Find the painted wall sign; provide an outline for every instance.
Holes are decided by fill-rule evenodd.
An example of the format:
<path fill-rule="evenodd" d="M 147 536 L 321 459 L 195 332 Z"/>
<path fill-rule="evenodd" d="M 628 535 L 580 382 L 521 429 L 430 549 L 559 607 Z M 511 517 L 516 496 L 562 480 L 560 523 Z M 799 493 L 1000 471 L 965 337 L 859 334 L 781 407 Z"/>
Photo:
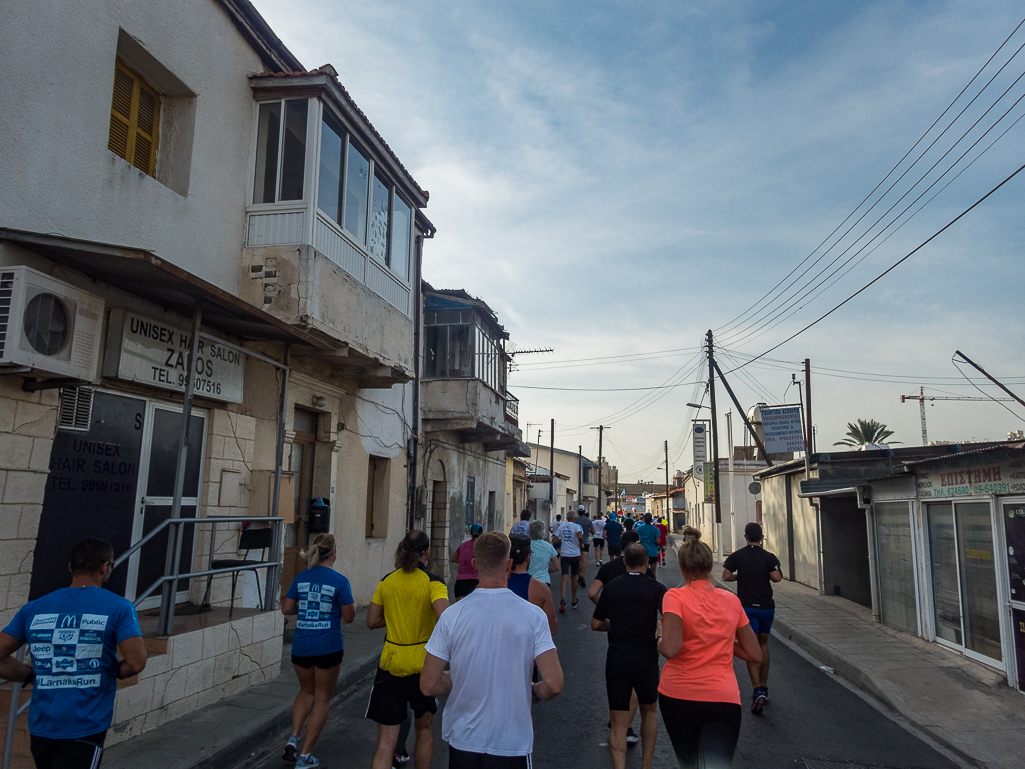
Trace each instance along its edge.
<path fill-rule="evenodd" d="M 920 498 L 945 498 L 997 494 L 1025 494 L 1025 458 L 1006 454 L 953 457 L 950 461 L 915 468 L 917 492 Z"/>
<path fill-rule="evenodd" d="M 162 322 L 150 319 L 122 309 L 111 309 L 106 353 L 104 361 L 104 376 L 120 378 L 178 392 L 184 392 L 187 384 L 187 370 L 191 339 L 191 331 Z M 196 395 L 219 401 L 241 403 L 243 392 L 244 353 L 239 348 L 223 343 L 200 339 L 198 354 L 194 367 Z"/>
<path fill-rule="evenodd" d="M 703 462 L 703 480 L 704 502 L 712 504 L 715 500 L 714 467 L 712 462 Z"/>
<path fill-rule="evenodd" d="M 805 447 L 801 409 L 796 406 L 762 407 L 760 409 L 766 452 L 770 454 L 804 451 Z"/>

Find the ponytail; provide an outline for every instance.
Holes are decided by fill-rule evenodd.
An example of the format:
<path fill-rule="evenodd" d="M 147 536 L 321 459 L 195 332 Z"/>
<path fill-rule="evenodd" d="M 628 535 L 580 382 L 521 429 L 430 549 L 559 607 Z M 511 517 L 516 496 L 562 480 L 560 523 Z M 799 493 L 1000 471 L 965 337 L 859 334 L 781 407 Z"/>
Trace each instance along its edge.
<path fill-rule="evenodd" d="M 411 530 L 399 544 L 396 551 L 395 560 L 396 568 L 410 573 L 415 571 L 423 554 L 429 550 L 430 540 L 426 533 L 420 530 Z"/>
<path fill-rule="evenodd" d="M 684 540 L 677 550 L 678 559 L 682 574 L 694 577 L 702 577 L 708 575 L 711 571 L 714 563 L 712 553 L 708 545 L 700 541 L 701 531 L 691 526 L 686 526 L 683 532 Z"/>
<path fill-rule="evenodd" d="M 334 551 L 336 546 L 334 534 L 326 533 L 317 535 L 309 549 L 301 550 L 299 556 L 307 560 L 307 568 L 314 568 L 329 558 Z"/>

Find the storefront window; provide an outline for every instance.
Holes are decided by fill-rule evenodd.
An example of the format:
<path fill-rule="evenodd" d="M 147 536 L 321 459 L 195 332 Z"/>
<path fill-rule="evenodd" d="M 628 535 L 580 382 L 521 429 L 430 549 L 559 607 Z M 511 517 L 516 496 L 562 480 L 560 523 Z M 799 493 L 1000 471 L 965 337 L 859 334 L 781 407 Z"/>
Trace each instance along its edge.
<path fill-rule="evenodd" d="M 985 502 L 955 504 L 944 502 L 926 504 L 928 522 L 933 592 L 933 608 L 937 637 L 994 660 L 1001 660 L 1001 654 L 990 506 Z"/>

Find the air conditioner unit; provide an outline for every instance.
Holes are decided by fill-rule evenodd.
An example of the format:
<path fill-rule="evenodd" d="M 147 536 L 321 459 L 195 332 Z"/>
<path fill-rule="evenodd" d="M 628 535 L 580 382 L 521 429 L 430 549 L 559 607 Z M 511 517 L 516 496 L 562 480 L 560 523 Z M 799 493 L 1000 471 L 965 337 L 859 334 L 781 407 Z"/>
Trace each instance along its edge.
<path fill-rule="evenodd" d="M 0 366 L 20 366 L 59 376 L 91 381 L 96 378 L 101 339 L 104 303 L 101 298 L 27 267 L 0 267 Z"/>

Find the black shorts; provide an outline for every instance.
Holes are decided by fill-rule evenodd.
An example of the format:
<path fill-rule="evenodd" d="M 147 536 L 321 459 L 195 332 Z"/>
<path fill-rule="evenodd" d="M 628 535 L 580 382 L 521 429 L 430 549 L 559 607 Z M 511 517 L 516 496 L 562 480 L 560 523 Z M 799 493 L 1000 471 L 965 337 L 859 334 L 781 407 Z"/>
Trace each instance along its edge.
<path fill-rule="evenodd" d="M 648 559 L 648 564 L 651 565 L 657 565 L 659 561 L 659 557 L 657 556 L 649 556 Z"/>
<path fill-rule="evenodd" d="M 658 701 L 659 671 L 659 659 L 653 640 L 651 651 L 627 646 L 610 646 L 607 653 L 605 673 L 607 694 L 610 710 L 629 711 L 632 691 L 636 691 L 639 705 L 652 705 Z"/>
<path fill-rule="evenodd" d="M 407 705 L 411 707 L 415 718 L 419 719 L 427 712 L 436 713 L 438 708 L 436 699 L 423 694 L 420 688 L 420 673 L 399 678 L 384 670 L 379 668 L 376 674 L 367 710 L 366 717 L 382 725 L 400 725 L 406 719 Z"/>
<path fill-rule="evenodd" d="M 727 767 L 731 766 L 740 733 L 742 718 L 742 707 L 736 703 L 694 701 L 677 699 L 659 694 L 659 705 L 665 727 L 671 741 L 680 767 L 699 766 L 699 761 L 703 756 L 702 766 Z"/>
<path fill-rule="evenodd" d="M 94 769 L 99 766 L 103 753 L 103 747 L 107 730 L 90 736 L 74 739 L 56 739 L 30 735 L 30 750 L 37 769 Z"/>
<path fill-rule="evenodd" d="M 611 542 L 608 546 L 608 552 L 610 557 L 617 557 L 621 556 L 622 552 L 622 548 L 621 544 L 611 544 Z"/>
<path fill-rule="evenodd" d="M 605 541 L 602 539 L 594 539 L 593 543 L 596 550 L 602 549 L 603 550 L 605 546 Z"/>
<path fill-rule="evenodd" d="M 569 575 L 576 576 L 579 574 L 580 556 L 564 556 L 560 558 L 561 566 L 561 573 L 564 575 Z"/>
<path fill-rule="evenodd" d="M 291 655 L 291 660 L 293 664 L 301 668 L 306 669 L 313 667 L 321 669 L 328 669 L 340 665 L 342 662 L 344 650 L 340 650 L 336 652 L 328 654 L 311 656 L 303 656 Z"/>
<path fill-rule="evenodd" d="M 520 756 L 505 756 L 465 751 L 455 748 L 449 745 L 449 769 L 530 769 L 531 765 L 530 755 Z"/>
<path fill-rule="evenodd" d="M 459 580 L 456 580 L 454 587 L 454 598 L 462 598 L 472 593 L 479 583 L 479 580 L 475 579 L 463 579 Z"/>
<path fill-rule="evenodd" d="M 581 544 L 581 549 L 583 553 L 589 552 L 590 546 L 589 542 L 588 544 Z"/>

